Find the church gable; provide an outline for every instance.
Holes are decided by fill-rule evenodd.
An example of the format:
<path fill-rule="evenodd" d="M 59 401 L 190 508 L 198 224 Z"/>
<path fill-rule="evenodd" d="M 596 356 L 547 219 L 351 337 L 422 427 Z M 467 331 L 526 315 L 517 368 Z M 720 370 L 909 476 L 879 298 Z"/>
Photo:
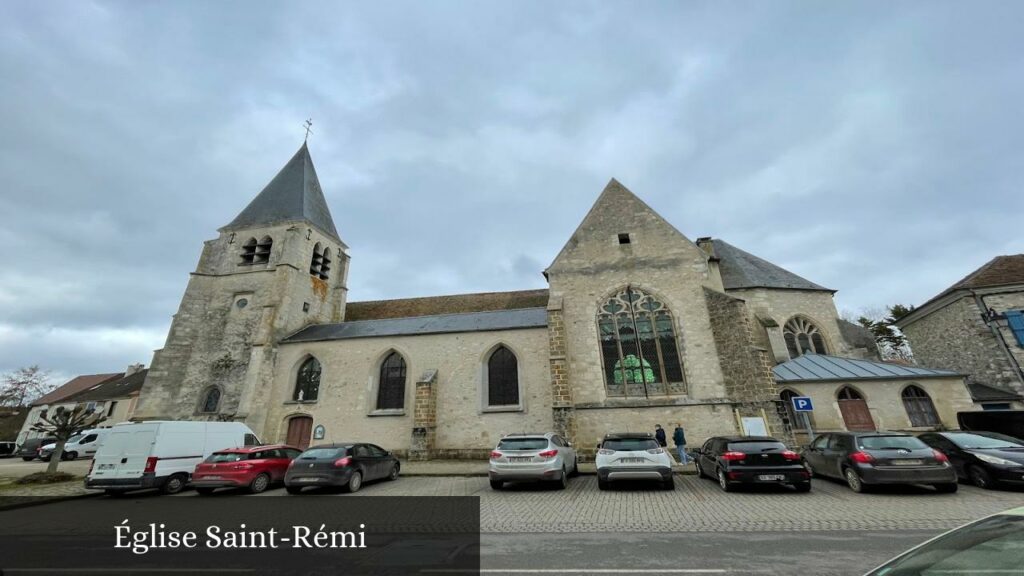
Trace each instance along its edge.
<path fill-rule="evenodd" d="M 547 270 L 546 274 L 564 272 L 593 272 L 626 266 L 670 264 L 679 264 L 681 259 L 691 260 L 695 258 L 706 260 L 704 252 L 617 180 L 612 179 L 574 233 Z"/>

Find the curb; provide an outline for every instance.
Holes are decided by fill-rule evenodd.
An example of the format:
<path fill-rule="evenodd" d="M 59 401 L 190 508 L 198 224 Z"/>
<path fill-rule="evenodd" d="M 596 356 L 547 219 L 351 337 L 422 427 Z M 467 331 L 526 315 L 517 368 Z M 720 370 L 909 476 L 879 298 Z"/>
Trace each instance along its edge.
<path fill-rule="evenodd" d="M 66 496 L 49 497 L 43 496 L 4 496 L 0 495 L 0 512 L 4 512 L 14 510 L 75 500 L 90 498 L 95 498 L 103 495 L 102 491 L 95 493 L 89 493 Z M 27 501 L 4 505 L 3 500 L 8 498 L 13 499 L 32 499 Z"/>

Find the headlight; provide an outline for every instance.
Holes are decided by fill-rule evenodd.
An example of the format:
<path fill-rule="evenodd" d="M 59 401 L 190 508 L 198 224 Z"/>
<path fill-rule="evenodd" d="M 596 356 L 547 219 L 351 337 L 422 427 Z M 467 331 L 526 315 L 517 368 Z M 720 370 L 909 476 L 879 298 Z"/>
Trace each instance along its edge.
<path fill-rule="evenodd" d="M 1021 464 L 1009 460 L 982 453 L 974 453 L 975 456 L 982 461 L 990 464 L 1006 466 L 1015 466 Z"/>

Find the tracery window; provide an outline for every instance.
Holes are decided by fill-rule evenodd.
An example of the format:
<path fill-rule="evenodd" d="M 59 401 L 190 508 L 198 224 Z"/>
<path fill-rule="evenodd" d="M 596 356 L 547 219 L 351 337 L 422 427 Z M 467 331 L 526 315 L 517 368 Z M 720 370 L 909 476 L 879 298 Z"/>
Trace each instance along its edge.
<path fill-rule="evenodd" d="M 322 368 L 320 362 L 315 358 L 310 357 L 300 367 L 297 374 L 296 383 L 293 396 L 293 400 L 300 401 L 315 401 L 318 397 Z"/>
<path fill-rule="evenodd" d="M 816 325 L 801 317 L 794 317 L 785 323 L 783 334 L 791 360 L 808 353 L 828 354 L 823 337 Z"/>
<path fill-rule="evenodd" d="M 683 369 L 675 332 L 673 316 L 667 305 L 644 291 L 628 286 L 600 306 L 597 318 L 606 387 L 609 396 L 646 397 L 654 395 L 681 394 L 686 392 Z"/>
<path fill-rule="evenodd" d="M 377 410 L 405 409 L 406 369 L 406 364 L 403 357 L 398 352 L 391 352 L 381 365 L 378 385 Z"/>

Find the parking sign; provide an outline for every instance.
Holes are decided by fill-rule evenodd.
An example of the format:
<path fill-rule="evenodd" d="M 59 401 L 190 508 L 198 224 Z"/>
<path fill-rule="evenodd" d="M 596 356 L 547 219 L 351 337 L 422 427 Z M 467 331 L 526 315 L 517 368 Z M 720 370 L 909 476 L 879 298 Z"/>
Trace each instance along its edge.
<path fill-rule="evenodd" d="M 811 399 L 808 397 L 793 397 L 792 400 L 793 406 L 795 411 L 800 412 L 808 412 L 813 411 L 813 407 Z"/>

